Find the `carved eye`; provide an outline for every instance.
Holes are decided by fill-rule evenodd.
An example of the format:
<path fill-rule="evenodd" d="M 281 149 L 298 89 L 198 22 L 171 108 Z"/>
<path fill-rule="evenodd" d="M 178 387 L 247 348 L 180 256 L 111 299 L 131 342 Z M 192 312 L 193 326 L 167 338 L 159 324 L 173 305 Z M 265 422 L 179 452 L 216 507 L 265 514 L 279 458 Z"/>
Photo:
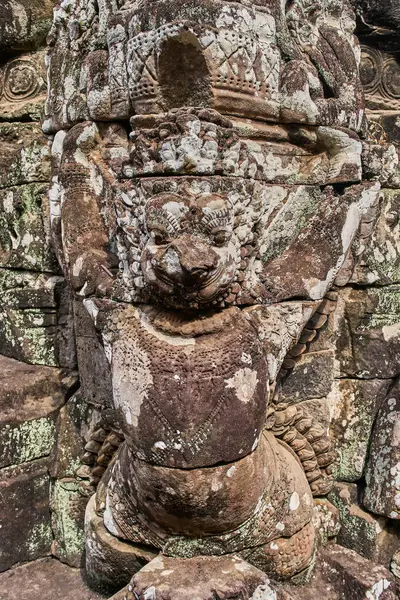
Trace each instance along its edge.
<path fill-rule="evenodd" d="M 213 231 L 214 240 L 214 244 L 217 246 L 222 246 L 229 240 L 230 236 L 229 232 L 225 230 L 218 230 L 214 232 Z"/>
<path fill-rule="evenodd" d="M 151 237 L 153 241 L 156 245 L 164 245 L 168 243 L 168 241 L 167 236 L 165 232 L 161 230 L 154 230 L 152 231 L 151 232 Z"/>

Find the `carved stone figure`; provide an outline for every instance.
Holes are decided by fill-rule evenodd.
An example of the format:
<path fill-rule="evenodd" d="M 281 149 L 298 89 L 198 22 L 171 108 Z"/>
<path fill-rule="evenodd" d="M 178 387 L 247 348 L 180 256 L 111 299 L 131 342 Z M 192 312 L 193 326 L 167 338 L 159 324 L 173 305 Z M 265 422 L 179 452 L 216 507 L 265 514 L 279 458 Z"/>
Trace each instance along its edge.
<path fill-rule="evenodd" d="M 267 578 L 298 581 L 308 576 L 315 556 L 313 498 L 331 491 L 333 453 L 323 424 L 283 398 L 282 381 L 335 307 L 336 296 L 328 293 L 334 282 L 346 283 L 362 251 L 362 231 L 378 201 L 379 183 L 373 180 L 361 183 L 361 138 L 365 128 L 362 89 L 358 74 L 359 48 L 353 35 L 354 17 L 346 1 L 205 2 L 152 0 L 81 2 L 64 2 L 56 9 L 48 61 L 49 89 L 44 130 L 53 136 L 54 183 L 50 194 L 53 233 L 60 261 L 76 295 L 76 315 L 85 307 L 98 333 L 104 405 L 103 420 L 86 449 L 97 491 L 86 511 L 86 562 L 91 580 L 123 584 L 137 571 L 126 597 L 167 599 L 174 593 L 176 575 L 193 568 L 193 580 L 183 577 L 182 598 L 194 598 L 212 568 L 216 574 L 218 597 L 274 598 Z M 212 598 L 203 585 L 200 598 Z M 93 357 L 80 355 L 81 365 Z M 83 387 L 85 367 L 80 367 Z"/>

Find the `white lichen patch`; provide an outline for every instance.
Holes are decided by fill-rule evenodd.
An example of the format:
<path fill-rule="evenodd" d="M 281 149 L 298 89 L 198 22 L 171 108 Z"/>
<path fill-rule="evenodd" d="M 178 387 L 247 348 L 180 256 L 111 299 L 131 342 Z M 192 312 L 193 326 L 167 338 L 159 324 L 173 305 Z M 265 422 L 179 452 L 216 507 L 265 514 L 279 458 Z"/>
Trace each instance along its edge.
<path fill-rule="evenodd" d="M 296 491 L 294 492 L 293 492 L 290 498 L 289 506 L 290 510 L 292 510 L 293 511 L 298 509 L 300 505 L 300 500 L 299 495 Z"/>
<path fill-rule="evenodd" d="M 244 403 L 248 403 L 252 400 L 258 381 L 257 372 L 247 368 L 239 369 L 233 376 L 233 377 L 225 381 L 226 387 L 234 390 L 238 399 Z"/>
<path fill-rule="evenodd" d="M 142 403 L 147 399 L 149 390 L 153 384 L 153 377 L 150 368 L 150 360 L 145 350 L 141 348 L 137 341 L 133 339 L 128 344 L 123 339 L 113 348 L 112 371 L 114 399 L 116 407 L 122 411 L 126 420 L 129 425 L 137 426 Z"/>

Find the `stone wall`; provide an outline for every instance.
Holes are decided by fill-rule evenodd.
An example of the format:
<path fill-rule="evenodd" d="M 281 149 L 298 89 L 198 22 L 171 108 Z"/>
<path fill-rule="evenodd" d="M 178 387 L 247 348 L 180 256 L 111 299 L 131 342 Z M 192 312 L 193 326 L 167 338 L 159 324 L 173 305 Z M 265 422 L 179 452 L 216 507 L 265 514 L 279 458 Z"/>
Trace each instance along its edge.
<path fill-rule="evenodd" d="M 15 564 L 52 554 L 71 564 L 80 565 L 83 547 L 83 514 L 88 492 L 74 477 L 82 447 L 82 428 L 88 409 L 76 393 L 78 381 L 70 295 L 51 246 L 49 222 L 50 142 L 42 133 L 41 120 L 47 87 L 45 69 L 45 42 L 52 20 L 53 2 L 41 0 L 7 0 L 0 5 L 0 446 L 0 517 L 2 533 L 0 543 L 0 572 Z"/>
<path fill-rule="evenodd" d="M 60 121 L 61 107 L 49 105 L 45 121 L 46 138 L 42 133 L 41 122 L 46 93 L 44 42 L 52 20 L 52 2 L 6 0 L 0 8 L 0 280 L 0 548 L 0 570 L 50 554 L 75 567 L 82 563 L 84 543 L 83 521 L 86 504 L 105 469 L 109 454 L 100 452 L 108 442 L 111 456 L 121 439 L 111 443 L 112 430 L 103 427 L 112 394 L 107 364 L 92 322 L 78 297 L 73 298 L 57 260 L 50 229 L 52 199 L 51 148 L 56 130 L 70 125 Z M 354 600 L 376 592 L 373 574 L 366 584 L 352 575 L 356 562 L 363 574 L 373 568 L 368 560 L 387 568 L 400 583 L 400 399 L 399 388 L 400 366 L 400 46 L 398 41 L 399 13 L 393 2 L 354 1 L 358 16 L 358 36 L 361 43 L 361 77 L 366 97 L 368 128 L 362 128 L 362 181 L 380 187 L 376 200 L 365 213 L 356 239 L 332 288 L 284 358 L 276 389 L 276 404 L 301 410 L 305 420 L 316 419 L 323 430 L 328 432 L 337 454 L 327 474 L 335 480 L 330 493 L 315 499 L 315 521 L 322 547 L 320 578 L 331 582 L 333 571 L 344 576 L 332 585 L 343 599 L 343 579 L 356 586 Z M 100 62 L 88 67 L 86 91 L 91 118 L 102 121 L 100 110 L 106 86 L 100 75 L 105 52 L 93 46 L 91 58 Z M 82 120 L 77 89 L 68 109 L 72 120 Z M 115 102 L 116 118 L 126 119 L 126 104 Z M 153 165 L 135 159 L 142 174 L 148 175 Z M 287 598 L 302 599 L 301 593 L 289 589 Z M 272 417 L 268 427 L 282 432 Z M 144 147 L 154 142 L 154 130 L 151 142 L 143 136 Z M 257 155 L 258 168 L 268 170 Z M 329 553 L 332 541 L 340 545 Z M 104 23 L 100 23 L 101 35 L 105 37 Z M 71 70 L 79 61 L 75 55 Z M 391 579 L 388 571 L 378 571 Z"/>

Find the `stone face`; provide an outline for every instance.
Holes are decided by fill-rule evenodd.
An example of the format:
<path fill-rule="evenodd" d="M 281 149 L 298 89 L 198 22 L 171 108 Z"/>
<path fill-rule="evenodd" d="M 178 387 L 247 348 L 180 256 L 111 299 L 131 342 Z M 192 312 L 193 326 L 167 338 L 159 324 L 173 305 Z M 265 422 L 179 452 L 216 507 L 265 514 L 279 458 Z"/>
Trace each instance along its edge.
<path fill-rule="evenodd" d="M 52 239 L 57 257 L 74 295 L 74 319 L 81 392 L 91 409 L 81 412 L 76 397 L 63 408 L 59 423 L 59 446 L 54 453 L 52 499 L 55 556 L 78 565 L 82 546 L 82 509 L 92 484 L 99 484 L 86 512 L 86 563 L 92 584 L 122 586 L 137 572 L 120 598 L 224 598 L 282 600 L 300 596 L 289 588 L 275 592 L 266 577 L 305 583 L 314 564 L 316 542 L 328 545 L 321 558 L 323 579 L 332 585 L 334 600 L 395 597 L 389 573 L 353 552 L 326 543 L 334 538 L 387 565 L 398 541 L 387 524 L 360 510 L 356 484 L 313 503 L 313 496 L 326 496 L 336 478 L 357 482 L 366 474 L 366 499 L 373 480 L 367 473 L 388 442 L 380 433 L 376 453 L 368 455 L 371 429 L 393 379 L 399 375 L 398 240 L 396 205 L 400 179 L 398 150 L 383 134 L 375 138 L 381 116 L 370 126 L 365 121 L 363 82 L 369 107 L 382 106 L 378 97 L 387 95 L 395 108 L 397 60 L 378 44 L 374 57 L 381 67 L 374 89 L 369 88 L 368 49 L 360 50 L 353 35 L 354 15 L 347 1 L 236 3 L 151 0 L 81 1 L 56 5 L 46 64 L 49 84 L 43 130 L 52 136 L 52 174 L 49 211 Z M 44 301 L 30 292 L 51 287 L 46 278 L 36 281 L 31 270 L 7 278 L 5 353 L 32 361 L 65 364 L 58 354 L 70 331 L 67 311 L 53 294 Z M 6 186 L 41 182 L 41 161 L 49 150 L 43 146 L 31 176 L 27 167 L 6 177 Z M 4 107 L 6 115 L 29 114 L 42 85 L 38 73 L 35 90 L 15 110 Z M 4 238 L 25 236 L 24 220 L 16 221 L 5 219 Z M 28 309 L 37 308 L 35 325 L 47 330 L 44 342 L 33 343 Z M 34 252 L 17 248 L 3 259 L 21 266 Z M 85 438 L 84 464 L 74 477 L 82 434 Z M 397 499 L 396 481 L 384 473 L 384 487 Z M 11 61 L 3 69 L 17 68 L 21 90 L 28 72 Z M 19 288 L 29 288 L 27 305 L 18 305 Z M 389 456 L 395 470 L 396 445 Z M 329 434 L 339 450 L 335 459 Z M 84 421 L 92 420 L 88 439 Z M 13 149 L 17 166 L 23 156 Z M 73 350 L 64 353 L 73 363 Z"/>
<path fill-rule="evenodd" d="M 2 536 L 1 541 L 2 551 L 0 561 L 0 571 L 6 570 L 16 563 L 29 561 L 50 554 L 52 535 L 50 520 L 49 493 L 50 481 L 47 469 L 48 459 L 40 459 L 29 463 L 24 463 L 16 467 L 8 467 L 0 471 L 0 507 Z"/>

